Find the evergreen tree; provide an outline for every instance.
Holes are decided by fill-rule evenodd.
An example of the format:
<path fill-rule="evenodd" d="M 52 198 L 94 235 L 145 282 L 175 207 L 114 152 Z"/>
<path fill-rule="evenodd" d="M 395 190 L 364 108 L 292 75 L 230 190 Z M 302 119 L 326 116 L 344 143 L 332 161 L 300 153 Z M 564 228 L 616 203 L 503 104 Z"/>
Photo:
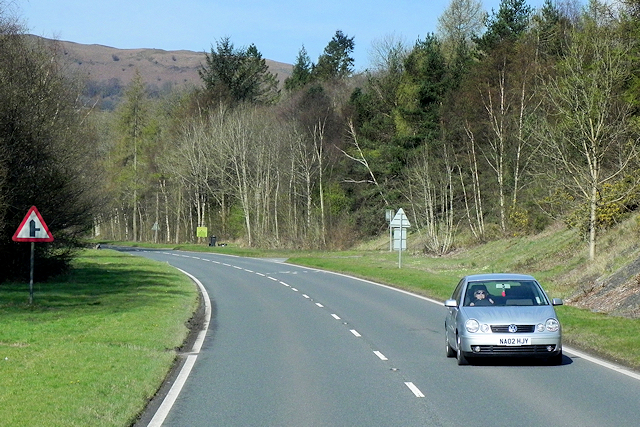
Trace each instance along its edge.
<path fill-rule="evenodd" d="M 397 95 L 397 108 L 394 113 L 397 136 L 405 148 L 414 148 L 427 141 L 438 140 L 441 103 L 447 90 L 449 77 L 444 57 L 441 51 L 440 44 L 435 35 L 429 35 L 422 41 L 418 41 L 414 48 L 405 61 L 405 71 Z"/>
<path fill-rule="evenodd" d="M 312 64 L 304 46 L 303 45 L 299 52 L 290 77 L 284 80 L 284 88 L 289 91 L 293 91 L 302 88 L 311 81 L 313 64 Z"/>
<path fill-rule="evenodd" d="M 480 37 L 474 39 L 480 51 L 487 53 L 504 42 L 513 42 L 522 34 L 527 30 L 532 13 L 532 8 L 526 4 L 525 0 L 502 0 L 497 13 L 493 10 L 486 23 L 487 31 Z"/>
<path fill-rule="evenodd" d="M 322 81 L 327 81 L 335 79 L 343 79 L 349 77 L 353 72 L 353 68 L 354 60 L 351 56 L 355 47 L 354 37 L 348 38 L 341 30 L 337 30 L 332 39 L 325 48 L 323 53 L 319 58 L 317 63 L 313 70 L 313 77 Z"/>
<path fill-rule="evenodd" d="M 139 167 L 141 162 L 140 155 L 144 141 L 144 131 L 149 122 L 146 91 L 140 74 L 138 70 L 125 92 L 125 100 L 118 112 L 119 116 L 119 123 L 122 136 L 119 143 L 116 147 L 117 151 L 116 158 L 121 169 L 116 176 L 123 182 L 124 188 L 123 192 L 118 199 L 123 200 L 130 198 L 131 202 L 132 235 L 130 239 L 134 241 L 138 241 L 138 211 L 140 184 Z"/>
<path fill-rule="evenodd" d="M 563 47 L 566 43 L 570 25 L 569 20 L 551 0 L 546 0 L 541 9 L 533 18 L 533 31 L 537 38 L 541 54 L 546 57 L 557 58 L 561 56 Z"/>
<path fill-rule="evenodd" d="M 216 50 L 212 46 L 210 54 L 205 53 L 205 64 L 199 72 L 201 78 L 205 86 L 206 95 L 212 103 L 222 102 L 234 105 L 241 102 L 256 103 L 273 103 L 278 97 L 277 84 L 277 75 L 270 73 L 266 61 L 253 43 L 247 49 L 236 49 L 228 37 L 216 43 Z"/>

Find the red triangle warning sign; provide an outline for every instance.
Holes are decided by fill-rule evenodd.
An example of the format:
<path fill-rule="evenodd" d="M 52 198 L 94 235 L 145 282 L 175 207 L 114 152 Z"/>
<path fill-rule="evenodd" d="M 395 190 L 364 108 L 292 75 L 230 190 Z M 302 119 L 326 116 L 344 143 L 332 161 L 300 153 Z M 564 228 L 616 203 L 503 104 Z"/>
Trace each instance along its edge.
<path fill-rule="evenodd" d="M 15 233 L 12 238 L 13 241 L 20 242 L 52 242 L 54 239 L 42 217 L 36 207 L 32 206 Z"/>

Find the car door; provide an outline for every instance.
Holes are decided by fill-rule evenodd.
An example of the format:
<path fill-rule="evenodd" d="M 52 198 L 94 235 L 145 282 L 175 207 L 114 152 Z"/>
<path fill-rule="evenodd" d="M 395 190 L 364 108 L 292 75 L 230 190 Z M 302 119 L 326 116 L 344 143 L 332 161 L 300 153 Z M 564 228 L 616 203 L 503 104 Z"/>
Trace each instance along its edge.
<path fill-rule="evenodd" d="M 459 308 L 462 303 L 462 295 L 464 295 L 465 282 L 466 282 L 465 278 L 462 278 L 456 287 L 451 297 L 451 299 L 456 301 L 457 305 L 454 307 L 447 307 L 448 311 L 445 321 L 445 332 L 447 335 L 448 342 L 455 346 L 456 344 L 456 325 Z"/>

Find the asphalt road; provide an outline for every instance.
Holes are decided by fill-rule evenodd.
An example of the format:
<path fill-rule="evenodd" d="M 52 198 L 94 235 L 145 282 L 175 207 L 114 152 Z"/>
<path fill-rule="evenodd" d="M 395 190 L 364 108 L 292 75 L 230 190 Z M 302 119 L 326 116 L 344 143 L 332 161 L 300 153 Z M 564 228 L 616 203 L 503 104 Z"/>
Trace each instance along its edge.
<path fill-rule="evenodd" d="M 207 290 L 212 306 L 211 324 L 188 378 L 164 420 L 163 426 L 465 426 L 605 426 L 638 425 L 640 418 L 640 376 L 611 369 L 566 351 L 562 366 L 549 366 L 535 362 L 500 361 L 459 367 L 455 359 L 445 358 L 443 325 L 446 311 L 442 304 L 369 282 L 331 273 L 286 264 L 278 260 L 251 259 L 211 254 L 165 251 L 139 251 L 134 254 L 167 262 L 195 276 Z"/>

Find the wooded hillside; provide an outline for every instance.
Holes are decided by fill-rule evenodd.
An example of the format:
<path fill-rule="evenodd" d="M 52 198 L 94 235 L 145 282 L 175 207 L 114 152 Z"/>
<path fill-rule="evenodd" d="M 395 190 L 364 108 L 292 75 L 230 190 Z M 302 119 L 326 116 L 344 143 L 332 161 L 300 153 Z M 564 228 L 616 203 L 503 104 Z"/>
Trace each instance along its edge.
<path fill-rule="evenodd" d="M 595 258 L 598 230 L 612 225 L 638 206 L 638 151 L 637 91 L 638 25 L 637 6 L 633 1 L 617 9 L 605 3 L 548 2 L 539 10 L 534 10 L 523 0 L 503 0 L 499 9 L 487 15 L 476 0 L 453 0 L 440 19 L 439 31 L 411 44 L 384 34 L 374 47 L 373 68 L 364 74 L 354 75 L 352 56 L 356 38 L 338 31 L 315 63 L 302 48 L 281 91 L 256 46 L 237 48 L 230 39 L 218 40 L 200 70 L 202 85 L 196 90 L 151 100 L 145 86 L 133 81 L 120 108 L 112 115 L 102 117 L 110 132 L 99 132 L 105 152 L 110 205 L 95 219 L 103 238 L 176 242 L 196 240 L 196 227 L 205 227 L 220 240 L 235 240 L 251 246 L 315 248 L 341 248 L 386 231 L 385 210 L 403 207 L 424 243 L 424 252 L 441 255 L 455 249 L 457 233 L 471 233 L 478 242 L 503 236 L 538 232 L 557 218 L 582 231 Z"/>

